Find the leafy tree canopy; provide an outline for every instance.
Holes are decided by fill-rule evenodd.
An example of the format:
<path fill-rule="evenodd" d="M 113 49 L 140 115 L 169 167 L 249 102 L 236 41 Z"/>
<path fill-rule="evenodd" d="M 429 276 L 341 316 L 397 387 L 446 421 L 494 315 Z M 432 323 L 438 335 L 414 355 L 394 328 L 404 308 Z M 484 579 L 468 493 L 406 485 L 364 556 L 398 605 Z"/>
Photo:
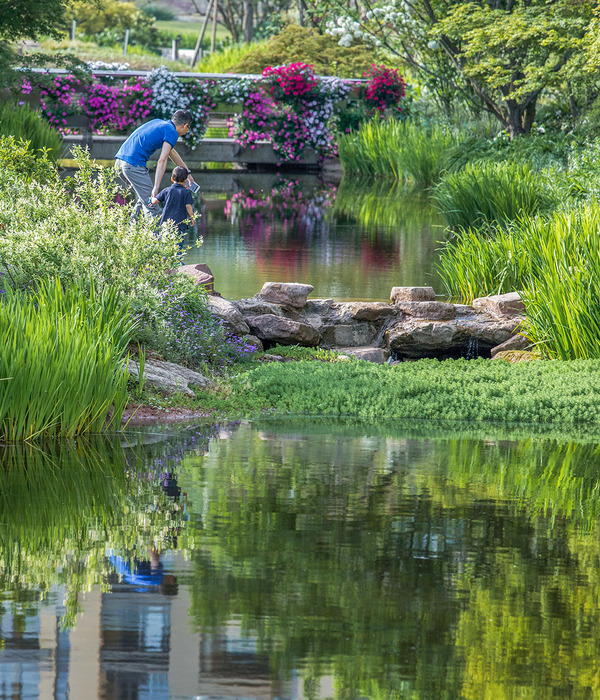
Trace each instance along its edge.
<path fill-rule="evenodd" d="M 422 74 L 426 85 L 444 102 L 459 94 L 473 104 L 478 103 L 499 119 L 512 136 L 529 132 L 535 115 L 536 104 L 542 90 L 568 78 L 578 57 L 585 48 L 594 14 L 599 5 L 596 0 L 359 0 L 351 6 L 345 0 L 307 0 L 315 23 L 339 38 L 341 45 L 348 45 L 357 40 L 369 41 L 398 55 Z"/>

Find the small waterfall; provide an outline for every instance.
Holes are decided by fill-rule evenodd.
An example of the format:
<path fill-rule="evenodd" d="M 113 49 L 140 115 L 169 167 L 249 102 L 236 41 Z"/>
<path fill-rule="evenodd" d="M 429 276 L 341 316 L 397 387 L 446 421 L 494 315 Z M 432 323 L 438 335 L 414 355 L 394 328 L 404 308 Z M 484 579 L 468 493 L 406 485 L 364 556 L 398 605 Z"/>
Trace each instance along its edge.
<path fill-rule="evenodd" d="M 479 357 L 479 339 L 475 337 L 470 337 L 469 339 L 465 356 L 467 360 L 471 360 Z"/>

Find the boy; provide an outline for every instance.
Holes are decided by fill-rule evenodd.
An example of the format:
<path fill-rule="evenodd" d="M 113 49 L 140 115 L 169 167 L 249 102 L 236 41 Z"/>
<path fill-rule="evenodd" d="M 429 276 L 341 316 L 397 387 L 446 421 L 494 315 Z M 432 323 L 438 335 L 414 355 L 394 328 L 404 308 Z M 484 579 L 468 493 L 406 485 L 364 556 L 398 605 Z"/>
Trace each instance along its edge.
<path fill-rule="evenodd" d="M 195 224 L 193 209 L 193 199 L 192 194 L 187 188 L 186 181 L 190 173 L 185 167 L 178 166 L 173 169 L 171 180 L 173 184 L 169 187 L 164 189 L 155 197 L 151 197 L 151 206 L 159 202 L 164 202 L 164 206 L 160 222 L 161 223 L 168 220 L 174 221 L 180 235 L 184 236 L 187 230 L 187 225 L 183 222 L 189 219 L 192 226 Z"/>

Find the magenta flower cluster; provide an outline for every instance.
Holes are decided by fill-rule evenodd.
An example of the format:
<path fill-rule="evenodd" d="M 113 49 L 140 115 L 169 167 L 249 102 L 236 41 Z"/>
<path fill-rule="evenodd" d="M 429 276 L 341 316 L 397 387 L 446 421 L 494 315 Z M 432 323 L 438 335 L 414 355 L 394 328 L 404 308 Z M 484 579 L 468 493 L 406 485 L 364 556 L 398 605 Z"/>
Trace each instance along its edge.
<path fill-rule="evenodd" d="M 365 96 L 366 102 L 377 110 L 381 112 L 387 109 L 397 109 L 401 111 L 399 104 L 405 93 L 405 84 L 403 79 L 397 69 L 393 69 L 387 68 L 383 65 L 378 66 L 374 63 L 370 69 L 362 75 L 369 80 L 366 87 Z"/>
<path fill-rule="evenodd" d="M 56 76 L 52 82 L 41 87 L 40 94 L 40 113 L 51 125 L 60 130 L 64 130 L 67 124 L 67 117 L 77 112 L 77 106 L 74 100 L 75 93 L 79 91 L 81 86 L 81 81 L 70 74 L 65 76 Z M 29 80 L 24 80 L 21 90 L 25 95 L 31 93 L 32 86 Z"/>
<path fill-rule="evenodd" d="M 97 133 L 107 131 L 126 132 L 148 116 L 151 110 L 151 90 L 143 80 L 138 80 L 130 86 L 126 79 L 122 86 L 112 86 L 100 84 L 91 84 L 85 91 L 79 102 L 82 112 L 88 116 L 92 130 Z"/>

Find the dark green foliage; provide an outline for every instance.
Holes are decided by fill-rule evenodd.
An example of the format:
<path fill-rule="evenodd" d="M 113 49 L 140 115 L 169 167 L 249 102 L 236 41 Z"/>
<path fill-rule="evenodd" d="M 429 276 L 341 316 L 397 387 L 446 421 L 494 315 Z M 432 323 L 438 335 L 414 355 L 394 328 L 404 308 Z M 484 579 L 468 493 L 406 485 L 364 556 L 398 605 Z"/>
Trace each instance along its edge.
<path fill-rule="evenodd" d="M 557 425 L 561 427 L 585 425 L 595 428 L 600 427 L 600 361 L 549 362 L 537 361 L 513 365 L 500 361 L 481 360 L 472 361 L 460 360 L 452 361 L 424 360 L 392 366 L 371 364 L 359 361 L 340 363 L 305 362 L 273 364 L 257 368 L 236 382 L 237 392 L 251 392 L 266 405 L 295 414 L 339 416 L 353 416 L 370 421 L 400 419 L 511 423 Z"/>
<path fill-rule="evenodd" d="M 22 38 L 36 38 L 42 35 L 59 36 L 60 34 L 57 28 L 65 16 L 68 5 L 68 0 L 0 0 L 0 36 L 7 40 L 12 41 Z"/>
<path fill-rule="evenodd" d="M 335 75 L 346 78 L 359 78 L 370 67 L 374 60 L 373 52 L 368 47 L 359 45 L 349 48 L 340 47 L 334 38 L 318 33 L 314 30 L 296 25 L 288 25 L 286 28 L 243 58 L 239 63 L 232 65 L 229 72 L 238 73 L 260 73 L 269 66 L 274 66 L 297 62 L 301 62 L 313 65 L 316 75 Z"/>

